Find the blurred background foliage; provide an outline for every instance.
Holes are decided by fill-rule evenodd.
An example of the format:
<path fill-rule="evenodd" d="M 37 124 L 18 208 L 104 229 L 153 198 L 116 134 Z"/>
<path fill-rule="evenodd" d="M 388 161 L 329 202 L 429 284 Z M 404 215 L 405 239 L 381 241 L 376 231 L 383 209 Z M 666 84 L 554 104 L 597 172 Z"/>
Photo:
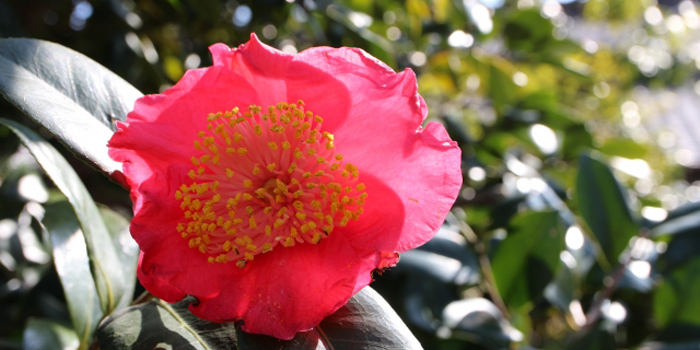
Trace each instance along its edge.
<path fill-rule="evenodd" d="M 59 43 L 91 57 L 146 93 L 159 92 L 174 84 L 186 70 L 212 64 L 206 47 L 217 42 L 239 45 L 254 31 L 263 42 L 289 53 L 320 45 L 361 47 L 397 70 L 412 68 L 418 76 L 420 92 L 430 108 L 429 120 L 442 122 L 463 150 L 464 187 L 448 220 L 432 241 L 417 250 L 403 254 L 398 266 L 377 277 L 373 286 L 391 303 L 427 349 L 617 349 L 697 349 L 700 344 L 700 151 L 699 84 L 695 82 L 700 66 L 700 15 L 693 1 L 621 0 L 556 1 L 528 0 L 296 0 L 219 1 L 207 0 L 0 0 L 0 37 L 33 37 Z M 70 316 L 40 222 L 45 204 L 63 199 L 27 151 L 5 127 L 0 128 L 0 348 L 17 348 L 46 321 L 59 337 Z M 53 141 L 75 168 L 97 201 L 128 217 L 131 205 L 127 193 Z M 22 122 L 51 140 L 51 136 L 2 100 L 0 116 Z"/>

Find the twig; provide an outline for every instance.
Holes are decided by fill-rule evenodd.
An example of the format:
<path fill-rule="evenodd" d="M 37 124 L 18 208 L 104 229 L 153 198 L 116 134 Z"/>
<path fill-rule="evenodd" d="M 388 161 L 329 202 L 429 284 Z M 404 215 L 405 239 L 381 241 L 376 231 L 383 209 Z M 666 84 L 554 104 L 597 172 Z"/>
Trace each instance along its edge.
<path fill-rule="evenodd" d="M 632 261 L 634 255 L 634 246 L 629 248 L 628 254 L 626 254 L 624 260 L 618 264 L 614 271 L 613 271 L 606 277 L 604 279 L 605 289 L 604 289 L 598 294 L 586 315 L 586 322 L 581 329 L 581 334 L 585 334 L 590 331 L 597 322 L 599 320 L 605 301 L 609 299 L 617 288 L 624 275 L 625 270 L 628 264 Z M 637 236 L 640 239 L 648 238 L 651 233 L 649 229 L 643 228 Z M 610 281 L 606 284 L 605 281 Z"/>
<path fill-rule="evenodd" d="M 153 299 L 154 297 L 152 294 L 147 291 L 145 291 L 130 304 L 132 305 L 136 305 L 145 303 Z"/>
<path fill-rule="evenodd" d="M 460 230 L 467 240 L 474 248 L 475 251 L 478 255 L 482 274 L 485 286 L 493 302 L 507 320 L 510 318 L 508 310 L 497 288 L 497 286 L 489 258 L 484 245 L 479 240 L 477 236 L 470 226 L 463 220 L 458 220 Z"/>

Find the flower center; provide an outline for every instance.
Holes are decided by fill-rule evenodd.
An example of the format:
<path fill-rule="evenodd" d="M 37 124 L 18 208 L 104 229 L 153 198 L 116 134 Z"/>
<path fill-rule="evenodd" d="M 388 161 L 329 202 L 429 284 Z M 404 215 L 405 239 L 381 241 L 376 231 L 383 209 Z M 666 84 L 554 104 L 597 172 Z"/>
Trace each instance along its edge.
<path fill-rule="evenodd" d="M 271 251 L 279 244 L 288 248 L 298 243 L 318 243 L 330 234 L 336 226 L 346 226 L 350 219 L 357 220 L 367 197 L 364 184 L 358 182 L 359 172 L 356 166 L 344 160 L 342 155 L 335 152 L 333 135 L 322 130 L 323 119 L 304 109 L 301 99 L 297 104 L 280 103 L 276 106 L 269 106 L 265 115 L 261 107 L 252 105 L 242 114 L 237 107 L 230 111 L 209 114 L 207 129 L 199 132 L 194 144 L 195 153 L 190 160 L 194 166 L 187 174 L 191 180 L 183 183 L 175 195 L 184 214 L 184 220 L 177 224 L 177 230 L 191 247 L 208 256 L 209 263 L 234 261 L 242 268 L 257 255 Z"/>

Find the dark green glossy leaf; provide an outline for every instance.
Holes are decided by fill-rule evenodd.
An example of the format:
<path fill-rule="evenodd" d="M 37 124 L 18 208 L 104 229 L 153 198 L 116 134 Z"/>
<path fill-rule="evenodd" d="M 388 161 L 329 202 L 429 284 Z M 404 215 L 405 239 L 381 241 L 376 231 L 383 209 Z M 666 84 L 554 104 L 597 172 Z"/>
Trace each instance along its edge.
<path fill-rule="evenodd" d="M 585 334 L 579 333 L 575 334 L 573 339 L 566 348 L 566 350 L 613 350 L 617 348 L 614 336 L 602 322 L 599 326 Z"/>
<path fill-rule="evenodd" d="M 22 348 L 25 350 L 53 350 L 76 349 L 79 345 L 79 341 L 74 331 L 62 325 L 52 321 L 39 319 L 29 319 L 25 328 L 22 341 Z"/>
<path fill-rule="evenodd" d="M 443 321 L 445 326 L 452 330 L 453 337 L 462 338 L 467 334 L 466 338 L 489 349 L 501 349 L 508 348 L 510 343 L 518 342 L 523 339 L 523 334 L 516 329 L 512 327 L 495 305 L 489 300 L 482 298 L 473 298 L 455 301 L 446 306 L 443 312 Z"/>
<path fill-rule="evenodd" d="M 124 291 L 122 296 L 117 305 L 117 309 L 125 307 L 131 304 L 136 282 L 136 272 L 140 250 L 137 243 L 133 239 L 129 231 L 129 221 L 118 213 L 106 207 L 99 207 L 100 214 L 106 225 L 110 235 L 118 257 L 121 262 L 121 266 L 124 279 Z"/>
<path fill-rule="evenodd" d="M 107 318 L 100 326 L 97 332 L 101 350 L 150 349 L 157 347 L 177 349 L 235 349 L 242 350 L 265 349 L 294 350 L 311 349 L 422 349 L 417 341 L 393 310 L 376 292 L 367 287 L 354 296 L 346 305 L 324 320 L 319 326 L 308 332 L 300 333 L 291 341 L 282 341 L 271 337 L 244 333 L 233 323 L 212 323 L 199 319 L 191 314 L 187 309 L 190 299 L 172 305 L 159 300 L 154 300 L 147 303 L 130 307 Z"/>
<path fill-rule="evenodd" d="M 407 272 L 429 277 L 448 284 L 465 285 L 472 285 L 478 283 L 480 278 L 478 260 L 475 253 L 466 244 L 463 237 L 458 233 L 442 227 L 434 238 L 418 249 L 402 253 L 400 261 L 394 271 L 398 273 Z"/>
<path fill-rule="evenodd" d="M 696 257 L 688 262 L 684 266 L 673 271 L 656 291 L 654 298 L 654 310 L 656 322 L 663 327 L 669 327 L 673 324 L 682 323 L 700 326 L 700 257 Z"/>
<path fill-rule="evenodd" d="M 106 227 L 92 198 L 76 173 L 56 149 L 38 135 L 26 127 L 18 123 L 0 118 L 0 122 L 10 128 L 20 139 L 24 146 L 28 148 L 37 161 L 63 194 L 67 197 L 73 208 L 85 236 L 94 278 L 96 282 L 102 310 L 107 313 L 115 309 L 124 292 L 123 271 Z"/>
<path fill-rule="evenodd" d="M 82 231 L 69 202 L 61 201 L 46 206 L 46 213 L 43 220 L 43 224 L 50 236 L 53 249 L 54 264 L 63 288 L 74 329 L 76 333 L 80 344 L 79 349 L 86 349 L 90 344 L 93 334 L 103 315 L 94 280 L 91 274 L 87 249 Z"/>
<path fill-rule="evenodd" d="M 495 277 L 498 290 L 509 308 L 517 308 L 539 296 L 547 285 L 553 278 L 560 266 L 560 252 L 565 249 L 564 237 L 565 233 L 564 224 L 556 212 L 530 212 L 514 218 L 511 224 L 509 234 L 499 247 L 492 262 L 492 267 Z"/>
<path fill-rule="evenodd" d="M 97 63 L 83 55 L 60 45 L 38 40 L 13 38 L 0 40 L 0 93 L 21 110 L 50 131 L 77 153 L 83 156 L 102 170 L 109 174 L 122 168 L 108 157 L 106 144 L 115 129 L 114 120 L 125 120 L 126 116 L 141 93 L 122 79 Z"/>
<path fill-rule="evenodd" d="M 540 294 L 560 267 L 559 255 L 565 247 L 564 240 L 564 225 L 556 212 L 532 212 L 516 217 L 511 224 L 511 229 L 506 239 L 500 244 L 492 262 L 492 266 L 499 291 L 509 307 L 517 308 L 536 297 Z"/>
<path fill-rule="evenodd" d="M 587 155 L 580 156 L 579 171 L 576 184 L 577 195 L 580 212 L 602 248 L 608 263 L 613 264 L 617 263 L 619 255 L 623 252 L 628 245 L 630 239 L 638 233 L 639 229 L 634 221 L 620 185 L 615 178 L 610 168 L 599 160 Z"/>

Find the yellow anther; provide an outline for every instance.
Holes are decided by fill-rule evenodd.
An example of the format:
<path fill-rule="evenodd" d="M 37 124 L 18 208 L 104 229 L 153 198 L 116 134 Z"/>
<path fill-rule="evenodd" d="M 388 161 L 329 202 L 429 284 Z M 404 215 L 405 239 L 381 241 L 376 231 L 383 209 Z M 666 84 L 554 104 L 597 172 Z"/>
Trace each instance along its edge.
<path fill-rule="evenodd" d="M 323 119 L 319 116 L 315 116 L 314 118 L 317 123 L 323 123 Z"/>
<path fill-rule="evenodd" d="M 253 186 L 252 181 L 247 179 L 243 181 L 243 184 L 245 188 L 252 188 Z"/>
<path fill-rule="evenodd" d="M 257 223 L 254 218 L 251 217 L 249 220 L 249 225 L 251 229 L 253 229 L 257 228 Z"/>
<path fill-rule="evenodd" d="M 314 176 L 320 177 L 325 175 L 324 171 L 321 170 L 317 171 L 315 174 L 314 172 Z"/>
<path fill-rule="evenodd" d="M 235 132 L 234 135 L 233 140 L 236 142 L 238 142 L 242 140 L 243 139 L 243 135 L 237 132 Z"/>
<path fill-rule="evenodd" d="M 218 193 L 216 194 L 212 197 L 212 201 L 215 203 L 218 203 L 221 199 L 221 194 Z"/>
<path fill-rule="evenodd" d="M 226 153 L 231 155 L 236 153 L 236 149 L 235 148 L 228 147 L 225 151 Z"/>
<path fill-rule="evenodd" d="M 334 142 L 332 141 L 328 141 L 326 144 L 326 149 L 329 150 L 334 148 Z"/>
<path fill-rule="evenodd" d="M 248 150 L 244 147 L 240 147 L 242 148 L 238 148 L 237 151 L 238 154 L 243 155 L 247 154 Z"/>
<path fill-rule="evenodd" d="M 260 167 L 259 169 L 259 164 L 256 163 L 254 166 L 253 170 L 253 174 L 255 175 L 259 175 L 261 172 Z"/>
<path fill-rule="evenodd" d="M 195 150 L 202 150 L 202 147 L 199 141 L 197 140 L 194 141 L 194 146 Z"/>
<path fill-rule="evenodd" d="M 252 253 L 248 252 L 247 251 L 244 255 L 244 256 L 247 260 L 252 261 L 254 260 L 254 255 Z"/>
<path fill-rule="evenodd" d="M 298 232 L 296 228 L 292 227 L 290 231 L 290 237 L 294 238 L 298 236 Z"/>
<path fill-rule="evenodd" d="M 239 245 L 240 246 L 245 246 L 247 243 L 243 238 L 239 237 L 235 239 L 235 243 Z"/>
<path fill-rule="evenodd" d="M 272 234 L 272 227 L 270 225 L 266 225 L 265 228 L 265 233 L 268 237 L 269 236 Z"/>
<path fill-rule="evenodd" d="M 298 210 L 303 210 L 303 206 L 304 207 L 302 202 L 297 200 L 298 201 L 294 201 L 293 204 L 294 208 Z"/>
<path fill-rule="evenodd" d="M 278 148 L 278 146 L 276 142 L 272 141 L 267 143 L 269 144 L 268 145 L 271 150 L 277 150 Z"/>
<path fill-rule="evenodd" d="M 223 248 L 225 252 L 227 252 L 231 250 L 231 245 L 232 245 L 231 241 L 227 241 L 223 244 Z"/>
<path fill-rule="evenodd" d="M 267 165 L 267 169 L 270 171 L 274 171 L 276 167 L 276 164 L 275 163 L 271 163 Z"/>
<path fill-rule="evenodd" d="M 195 156 L 191 157 L 191 161 L 194 166 L 199 166 L 200 164 L 199 160 L 195 157 L 193 157 Z"/>
<path fill-rule="evenodd" d="M 324 157 L 317 157 L 316 159 L 318 164 L 322 163 L 325 163 L 326 161 Z"/>
<path fill-rule="evenodd" d="M 235 174 L 235 172 L 229 168 L 226 168 L 225 171 L 226 175 L 228 178 L 232 178 Z"/>
<path fill-rule="evenodd" d="M 283 207 L 278 211 L 277 216 L 280 217 L 286 214 L 287 212 L 287 207 Z"/>
<path fill-rule="evenodd" d="M 247 263 L 246 264 L 246 260 L 243 259 L 239 259 L 241 260 L 236 261 L 236 266 L 240 268 L 244 268 L 245 267 Z"/>
<path fill-rule="evenodd" d="M 201 253 L 206 253 L 206 245 L 202 244 L 198 246 L 198 248 Z"/>
<path fill-rule="evenodd" d="M 251 206 L 247 206 L 245 209 L 248 216 L 252 216 L 254 212 L 253 208 Z"/>
<path fill-rule="evenodd" d="M 307 151 L 307 155 L 314 155 L 316 152 L 316 150 L 312 148 L 311 148 Z"/>
<path fill-rule="evenodd" d="M 316 244 L 320 242 L 321 238 L 321 234 L 320 232 L 316 232 L 312 238 L 312 240 L 311 238 L 312 243 Z"/>
<path fill-rule="evenodd" d="M 317 210 L 319 210 L 321 208 L 321 204 L 320 202 L 316 200 L 312 200 L 311 203 L 312 207 Z"/>
<path fill-rule="evenodd" d="M 255 125 L 254 128 L 254 132 L 259 136 L 261 136 L 263 132 L 263 131 L 260 125 Z"/>
<path fill-rule="evenodd" d="M 306 183 L 307 190 L 308 189 L 313 189 L 317 187 L 317 184 L 312 182 L 310 182 Z"/>
<path fill-rule="evenodd" d="M 269 243 L 265 243 L 261 248 L 261 252 L 264 253 L 266 253 L 272 250 L 272 245 Z"/>
<path fill-rule="evenodd" d="M 311 128 L 311 124 L 308 122 L 304 122 L 302 126 L 302 130 L 307 130 Z"/>
<path fill-rule="evenodd" d="M 221 254 L 217 256 L 215 260 L 220 263 L 224 263 L 228 261 L 228 256 L 223 254 Z"/>
<path fill-rule="evenodd" d="M 253 198 L 253 196 L 248 193 L 244 193 L 242 196 L 242 199 L 246 201 L 252 200 Z"/>
<path fill-rule="evenodd" d="M 338 169 L 340 166 L 340 164 L 339 163 L 336 163 L 332 164 L 330 168 L 332 172 L 333 171 L 338 170 Z"/>
<path fill-rule="evenodd" d="M 197 174 L 201 176 L 203 173 L 204 175 L 205 169 L 205 168 L 201 166 L 198 169 Z"/>
<path fill-rule="evenodd" d="M 307 172 L 306 172 L 301 176 L 306 179 L 311 178 L 312 174 L 313 173 Z"/>
<path fill-rule="evenodd" d="M 246 244 L 246 249 L 250 251 L 255 252 L 257 250 L 257 246 L 253 244 L 248 244 L 247 246 Z"/>
<path fill-rule="evenodd" d="M 290 174 L 293 173 L 297 168 L 299 166 L 295 163 L 291 163 L 288 169 L 288 173 Z M 293 181 L 296 179 L 292 179 Z"/>
<path fill-rule="evenodd" d="M 208 263 L 213 264 L 215 260 L 214 259 L 213 257 L 208 257 Z"/>
<path fill-rule="evenodd" d="M 263 211 L 266 215 L 270 215 L 274 209 L 272 207 L 268 206 L 263 209 Z"/>
<path fill-rule="evenodd" d="M 307 216 L 306 215 L 306 214 L 302 212 L 298 212 L 294 215 L 300 220 L 305 220 Z"/>
<path fill-rule="evenodd" d="M 188 173 L 188 175 L 191 179 L 195 179 L 197 175 L 196 174 L 194 170 L 190 170 Z"/>
<path fill-rule="evenodd" d="M 343 155 L 341 154 L 337 154 L 335 157 L 335 159 L 339 161 L 343 159 Z"/>
<path fill-rule="evenodd" d="M 282 148 L 286 150 L 291 148 L 291 144 L 287 141 L 284 141 L 282 144 Z"/>
<path fill-rule="evenodd" d="M 215 165 L 219 163 L 220 159 L 220 155 L 218 154 L 216 154 L 212 159 L 212 163 Z"/>

